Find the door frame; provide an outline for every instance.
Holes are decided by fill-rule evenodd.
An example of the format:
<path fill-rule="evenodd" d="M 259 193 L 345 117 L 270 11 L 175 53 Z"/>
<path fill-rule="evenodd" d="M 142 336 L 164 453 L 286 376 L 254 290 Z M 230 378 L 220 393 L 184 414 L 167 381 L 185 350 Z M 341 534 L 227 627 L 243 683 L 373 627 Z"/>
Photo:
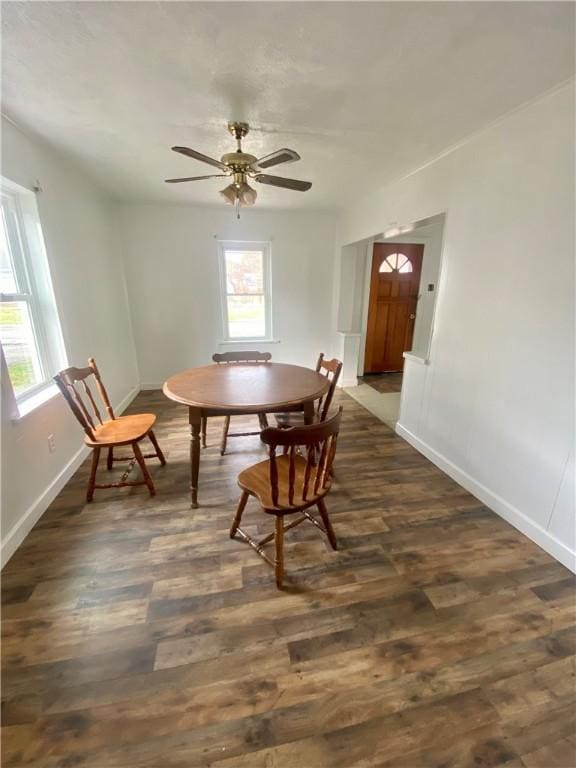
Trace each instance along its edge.
<path fill-rule="evenodd" d="M 374 242 L 397 242 L 399 237 L 405 238 L 405 242 L 410 242 L 424 245 L 419 293 L 419 298 L 421 294 L 422 281 L 425 275 L 424 268 L 427 256 L 426 247 L 430 245 L 431 237 L 425 234 L 419 235 L 418 230 L 437 223 L 441 226 L 439 262 L 435 286 L 436 293 L 428 342 L 425 359 L 415 355 L 412 358 L 424 364 L 428 364 L 433 342 L 434 330 L 444 263 L 444 250 L 446 239 L 447 212 L 445 211 L 428 218 L 414 222 L 410 227 L 410 231 L 406 231 L 409 227 L 404 227 L 404 233 L 397 228 L 389 234 L 385 231 L 366 240 L 364 264 L 361 331 L 360 346 L 358 357 L 357 377 L 362 377 L 364 373 L 365 356 L 370 298 L 371 278 L 371 271 Z M 404 355 L 411 354 L 407 351 Z"/>
<path fill-rule="evenodd" d="M 384 242 L 378 241 L 373 244 L 373 252 L 370 268 L 371 277 L 364 368 L 370 367 L 370 371 L 364 370 L 365 375 L 371 374 L 402 371 L 404 367 L 404 352 L 414 348 L 417 311 L 422 288 L 423 256 L 426 245 L 422 243 L 415 243 L 413 237 L 410 243 L 395 239 Z M 389 270 L 389 274 L 380 274 L 382 264 L 391 254 L 402 253 L 410 266 L 408 274 L 402 274 Z M 385 326 L 380 325 L 385 317 Z M 381 294 L 383 284 L 387 286 Z"/>

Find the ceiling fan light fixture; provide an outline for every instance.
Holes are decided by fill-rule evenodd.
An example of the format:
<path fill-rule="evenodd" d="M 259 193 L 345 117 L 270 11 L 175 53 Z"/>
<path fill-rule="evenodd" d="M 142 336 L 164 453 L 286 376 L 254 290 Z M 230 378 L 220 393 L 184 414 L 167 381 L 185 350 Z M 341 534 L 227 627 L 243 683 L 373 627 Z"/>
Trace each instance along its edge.
<path fill-rule="evenodd" d="M 233 205 L 235 204 L 237 197 L 237 187 L 233 184 L 231 184 L 225 188 L 218 193 L 225 199 L 226 203 Z"/>
<path fill-rule="evenodd" d="M 260 158 L 243 151 L 241 141 L 249 133 L 249 124 L 242 122 L 229 122 L 228 129 L 237 142 L 236 151 L 225 154 L 219 160 L 187 147 L 177 146 L 172 147 L 173 151 L 217 168 L 221 173 L 200 176 L 165 179 L 170 184 L 222 177 L 232 177 L 233 182 L 219 192 L 226 203 L 236 206 L 238 218 L 240 206 L 254 206 L 258 193 L 246 181 L 252 181 L 269 186 L 304 192 L 311 188 L 311 182 L 266 174 L 261 172 L 262 169 L 299 160 L 301 156 L 292 149 L 283 148 Z"/>
<path fill-rule="evenodd" d="M 246 206 L 251 206 L 255 204 L 257 196 L 256 190 L 250 187 L 246 182 L 239 187 L 238 192 L 238 198 L 241 205 Z"/>

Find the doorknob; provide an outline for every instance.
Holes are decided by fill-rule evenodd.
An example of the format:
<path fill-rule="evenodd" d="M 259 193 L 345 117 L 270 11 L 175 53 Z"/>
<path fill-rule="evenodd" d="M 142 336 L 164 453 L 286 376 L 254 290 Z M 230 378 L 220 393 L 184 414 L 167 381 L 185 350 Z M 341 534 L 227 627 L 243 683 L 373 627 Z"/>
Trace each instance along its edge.
<path fill-rule="evenodd" d="M 413 312 L 412 314 L 410 314 L 409 318 L 410 320 L 414 320 L 416 316 Z"/>

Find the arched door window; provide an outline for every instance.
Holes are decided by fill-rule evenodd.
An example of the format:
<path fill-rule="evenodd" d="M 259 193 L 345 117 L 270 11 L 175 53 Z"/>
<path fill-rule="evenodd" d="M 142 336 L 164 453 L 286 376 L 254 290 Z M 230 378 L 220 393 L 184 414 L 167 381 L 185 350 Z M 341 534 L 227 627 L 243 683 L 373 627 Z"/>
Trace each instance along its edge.
<path fill-rule="evenodd" d="M 394 272 L 405 273 L 411 273 L 413 270 L 412 263 L 405 254 L 399 253 L 392 253 L 384 260 L 383 260 L 379 268 L 379 273 L 390 273 Z"/>

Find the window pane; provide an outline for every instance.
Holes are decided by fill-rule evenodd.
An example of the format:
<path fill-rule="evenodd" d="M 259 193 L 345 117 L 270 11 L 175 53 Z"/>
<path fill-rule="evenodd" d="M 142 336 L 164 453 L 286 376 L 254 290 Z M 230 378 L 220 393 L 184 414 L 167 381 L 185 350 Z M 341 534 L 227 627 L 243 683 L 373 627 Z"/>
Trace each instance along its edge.
<path fill-rule="evenodd" d="M 261 251 L 225 251 L 226 270 L 227 294 L 261 294 L 264 292 L 263 283 L 263 255 Z"/>
<path fill-rule="evenodd" d="M 8 213 L 2 205 L 1 217 L 0 236 L 0 293 L 17 293 L 17 287 L 12 258 L 11 256 L 5 217 Z"/>
<path fill-rule="evenodd" d="M 43 378 L 27 302 L 5 302 L 0 305 L 0 336 L 12 385 L 17 396 L 42 382 Z"/>
<path fill-rule="evenodd" d="M 229 338 L 257 337 L 265 337 L 266 331 L 264 295 L 250 295 L 248 296 L 227 296 Z"/>

